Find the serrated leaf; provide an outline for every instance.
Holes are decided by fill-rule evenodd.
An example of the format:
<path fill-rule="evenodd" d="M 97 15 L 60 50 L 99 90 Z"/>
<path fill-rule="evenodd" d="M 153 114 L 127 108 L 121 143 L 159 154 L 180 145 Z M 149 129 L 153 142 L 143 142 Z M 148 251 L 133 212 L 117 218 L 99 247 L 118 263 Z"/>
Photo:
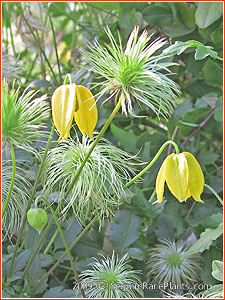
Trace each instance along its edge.
<path fill-rule="evenodd" d="M 212 263 L 212 275 L 215 279 L 219 281 L 223 281 L 223 262 L 218 260 L 214 260 Z"/>
<path fill-rule="evenodd" d="M 208 228 L 202 233 L 201 234 L 199 240 L 195 243 L 188 249 L 186 253 L 189 255 L 200 253 L 204 252 L 204 251 L 209 249 L 213 242 L 215 240 L 220 236 L 222 235 L 223 231 L 223 225 L 222 223 L 215 229 Z"/>

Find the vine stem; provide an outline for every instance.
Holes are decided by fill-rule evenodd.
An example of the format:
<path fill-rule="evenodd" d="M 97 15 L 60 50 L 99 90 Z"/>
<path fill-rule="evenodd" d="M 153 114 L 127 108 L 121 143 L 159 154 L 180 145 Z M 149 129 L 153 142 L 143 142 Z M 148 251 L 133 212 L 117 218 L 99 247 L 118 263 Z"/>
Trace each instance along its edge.
<path fill-rule="evenodd" d="M 66 256 L 67 252 L 65 251 L 60 257 L 57 261 L 52 267 L 34 287 L 30 290 L 31 294 L 35 291 L 48 276 L 53 272 L 63 259 Z M 90 222 L 81 232 L 69 247 L 69 250 L 71 250 L 83 236 L 95 222 L 98 218 L 98 215 L 96 215 Z"/>
<path fill-rule="evenodd" d="M 16 255 L 17 250 L 19 246 L 20 240 L 22 236 L 23 231 L 27 218 L 27 212 L 30 208 L 31 205 L 34 198 L 35 193 L 39 182 L 39 180 L 44 163 L 51 143 L 54 132 L 55 127 L 54 124 L 53 124 L 48 141 L 45 150 L 37 175 L 33 188 L 29 201 L 27 207 L 26 212 L 24 215 L 22 223 L 18 236 L 14 251 L 11 262 L 9 270 L 9 276 L 11 275 L 13 268 L 13 266 Z"/>
<path fill-rule="evenodd" d="M 214 107 L 208 116 L 207 116 L 205 120 L 202 121 L 202 122 L 197 129 L 194 130 L 184 141 L 185 142 L 182 142 L 180 146 L 183 147 L 195 134 L 200 132 L 201 128 L 211 119 L 215 112 L 215 108 Z"/>
<path fill-rule="evenodd" d="M 55 49 L 56 57 L 58 68 L 59 75 L 60 79 L 60 84 L 62 81 L 62 76 L 60 66 L 59 58 L 57 48 L 55 33 L 53 24 L 50 12 L 49 11 L 48 3 L 45 2 L 45 5 L 48 15 L 51 27 L 52 34 L 53 36 L 54 47 Z"/>
<path fill-rule="evenodd" d="M 16 164 L 14 148 L 12 143 L 10 141 L 10 150 L 12 162 L 12 176 L 9 189 L 7 196 L 7 197 L 4 207 L 3 206 L 2 217 L 3 217 L 7 209 L 11 196 L 12 192 L 15 179 L 16 168 Z"/>
<path fill-rule="evenodd" d="M 179 154 L 179 149 L 176 143 L 172 141 L 166 141 L 161 147 L 153 159 L 148 165 L 145 169 L 144 169 L 136 176 L 125 185 L 124 185 L 123 189 L 125 189 L 129 186 L 136 180 L 146 172 L 155 162 L 157 160 L 159 156 L 167 145 L 172 144 L 175 148 L 177 154 Z M 58 260 L 48 272 L 45 276 L 45 277 L 40 280 L 31 290 L 32 291 L 39 287 L 39 286 L 55 269 L 66 255 L 66 251 L 65 251 Z M 93 220 L 89 223 L 79 235 L 70 246 L 69 249 L 72 249 L 80 239 L 87 230 L 87 226 L 89 229 L 93 223 L 98 219 L 98 215 L 96 215 Z"/>
<path fill-rule="evenodd" d="M 80 282 L 79 277 L 74 263 L 73 258 L 70 251 L 64 235 L 61 227 L 59 223 L 56 215 L 52 207 L 45 197 L 41 196 L 38 196 L 35 201 L 35 205 L 37 208 L 37 204 L 41 198 L 43 200 L 50 210 L 58 228 L 58 230 L 61 236 L 64 246 L 66 250 L 66 252 L 69 258 L 71 266 L 73 270 L 75 278 L 79 284 Z M 83 298 L 86 298 L 84 291 L 80 285 L 80 287 Z M 18 283 L 19 285 L 23 280 L 23 275 Z"/>
<path fill-rule="evenodd" d="M 223 206 L 223 200 L 221 198 L 213 188 L 207 184 L 204 184 L 204 186 L 210 190 L 214 195 L 215 196 L 222 206 Z"/>
<path fill-rule="evenodd" d="M 121 99 L 119 99 L 119 100 L 113 111 L 102 128 L 99 134 L 93 143 L 85 157 L 76 174 L 65 194 L 62 201 L 66 199 L 71 191 L 71 190 L 79 176 L 84 166 L 100 139 L 105 132 L 109 126 L 114 117 L 120 108 L 121 106 Z M 23 278 L 24 277 L 29 269 L 43 242 L 53 223 L 54 219 L 53 217 L 52 217 L 49 222 L 38 243 L 29 261 L 23 274 Z M 47 246 L 48 250 L 54 241 L 53 237 Z M 64 84 L 67 84 L 65 83 L 69 78 L 69 74 L 65 79 Z M 59 209 L 59 205 L 55 212 L 57 214 Z M 56 239 L 57 235 L 55 232 L 54 236 Z M 57 228 L 57 232 L 59 232 L 58 230 Z"/>
<path fill-rule="evenodd" d="M 172 144 L 174 147 L 176 151 L 176 154 L 179 154 L 179 149 L 177 145 L 174 141 L 168 140 L 170 141 L 165 142 L 160 148 L 154 157 L 148 165 L 140 172 L 134 177 L 126 184 L 124 185 L 123 189 L 125 189 L 127 188 L 140 177 L 147 171 L 148 171 L 157 160 L 162 152 L 165 148 L 168 145 Z"/>
<path fill-rule="evenodd" d="M 59 85 L 58 81 L 55 74 L 47 57 L 44 50 L 43 50 L 41 45 L 34 33 L 25 16 L 24 15 L 22 10 L 19 4 L 17 3 L 15 3 L 19 12 L 23 18 L 33 37 L 39 48 L 45 59 L 47 64 L 48 64 L 50 70 L 57 84 Z"/>

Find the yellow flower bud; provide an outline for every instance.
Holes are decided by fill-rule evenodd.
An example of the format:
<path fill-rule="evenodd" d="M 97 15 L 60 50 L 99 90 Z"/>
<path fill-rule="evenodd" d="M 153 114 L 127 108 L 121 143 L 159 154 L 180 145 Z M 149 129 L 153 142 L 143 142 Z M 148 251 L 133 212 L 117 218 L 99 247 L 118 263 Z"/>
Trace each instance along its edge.
<path fill-rule="evenodd" d="M 156 189 L 157 201 L 153 203 L 161 203 L 163 198 L 164 188 L 165 181 L 169 189 L 172 194 L 181 202 L 185 201 L 192 196 L 194 200 L 198 202 L 203 202 L 200 197 L 201 193 L 203 192 L 204 186 L 204 176 L 202 172 L 201 168 L 197 160 L 192 154 L 187 152 L 184 152 L 179 154 L 172 154 L 167 157 L 163 163 L 158 173 L 156 180 Z"/>
<path fill-rule="evenodd" d="M 85 87 L 74 83 L 72 84 L 62 85 L 57 88 L 53 94 L 52 99 L 52 107 L 53 121 L 60 135 L 59 139 L 67 139 L 69 135 L 71 125 L 74 117 L 77 124 L 80 130 L 84 135 L 86 134 L 93 139 L 93 132 L 97 122 L 98 117 L 97 108 L 94 97 L 90 91 Z"/>

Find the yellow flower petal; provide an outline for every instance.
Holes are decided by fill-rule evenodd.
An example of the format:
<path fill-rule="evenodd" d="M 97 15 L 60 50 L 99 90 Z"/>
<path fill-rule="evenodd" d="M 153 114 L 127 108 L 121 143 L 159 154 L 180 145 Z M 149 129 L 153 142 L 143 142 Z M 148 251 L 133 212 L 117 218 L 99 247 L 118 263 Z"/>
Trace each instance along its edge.
<path fill-rule="evenodd" d="M 76 84 L 69 84 L 67 85 L 63 85 L 58 87 L 55 91 L 52 96 L 52 107 L 53 121 L 56 127 L 60 134 L 59 140 L 60 139 L 67 139 L 69 135 L 70 127 L 72 123 L 74 113 L 75 109 L 76 95 L 75 97 L 76 88 Z"/>
<path fill-rule="evenodd" d="M 169 189 L 172 194 L 181 202 L 185 201 L 186 199 L 187 192 L 188 188 L 188 177 L 189 179 L 188 165 L 184 154 L 182 153 L 181 153 L 176 155 L 174 154 L 169 155 L 166 161 L 165 170 L 166 181 Z"/>
<path fill-rule="evenodd" d="M 185 201 L 192 196 L 190 190 L 188 188 L 186 196 L 184 201 Z"/>
<path fill-rule="evenodd" d="M 205 203 L 201 200 L 200 196 L 203 191 L 204 187 L 204 176 L 200 166 L 198 162 L 194 156 L 190 153 L 186 152 L 183 152 L 187 161 L 189 170 L 189 181 L 188 188 L 190 191 L 191 195 L 194 199 L 195 201 Z"/>
<path fill-rule="evenodd" d="M 86 133 L 89 137 L 93 139 L 93 132 L 95 128 L 98 118 L 97 106 L 95 102 L 95 100 L 92 94 L 89 89 L 81 85 L 77 85 L 76 88 L 76 98 L 78 105 L 78 110 L 76 110 L 74 114 L 75 120 L 80 130 L 85 136 Z"/>
<path fill-rule="evenodd" d="M 166 160 L 168 159 L 165 159 L 159 170 L 156 180 L 156 189 L 157 201 L 153 202 L 153 204 L 157 203 L 161 203 L 163 199 L 164 190 L 165 180 L 166 180 L 165 175 L 165 170 Z"/>

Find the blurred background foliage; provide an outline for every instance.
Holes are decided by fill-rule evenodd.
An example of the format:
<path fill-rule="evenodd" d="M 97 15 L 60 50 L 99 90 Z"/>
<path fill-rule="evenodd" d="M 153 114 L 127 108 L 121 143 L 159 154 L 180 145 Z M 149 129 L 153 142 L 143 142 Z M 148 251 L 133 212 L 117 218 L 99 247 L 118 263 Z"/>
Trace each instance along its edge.
<path fill-rule="evenodd" d="M 220 58 L 223 54 L 223 3 L 211 2 L 48 2 L 48 11 L 44 2 L 23 2 L 19 3 L 46 57 L 42 53 L 19 12 L 15 2 L 2 3 L 2 37 L 3 55 L 10 55 L 11 59 L 16 59 L 14 72 L 8 72 L 3 64 L 3 75 L 10 80 L 16 79 L 15 85 L 21 85 L 21 91 L 30 83 L 34 89 L 40 89 L 40 94 L 48 93 L 49 99 L 54 90 L 63 82 L 66 73 L 71 73 L 75 84 L 82 84 L 90 88 L 92 83 L 99 80 L 81 55 L 81 50 L 96 39 L 102 45 L 109 43 L 104 27 L 108 26 L 116 38 L 119 30 L 124 46 L 134 26 L 140 26 L 140 33 L 144 30 L 153 35 L 152 40 L 162 36 L 167 39 L 169 45 L 177 41 L 197 40 L 217 52 Z M 127 117 L 119 113 L 104 136 L 118 147 L 132 154 L 137 154 L 145 162 L 150 161 L 164 142 L 172 138 L 180 147 L 180 151 L 188 151 L 195 155 L 202 167 L 206 182 L 222 195 L 223 187 L 222 181 L 223 169 L 222 153 L 223 115 L 222 92 L 223 77 L 221 61 L 202 55 L 201 59 L 195 60 L 195 48 L 189 48 L 181 54 L 174 56 L 173 60 L 178 64 L 172 68 L 173 73 L 171 77 L 181 88 L 182 95 L 177 100 L 173 114 L 169 120 L 159 119 L 153 112 L 144 109 L 135 104 L 135 111 L 146 118 Z M 202 198 L 206 204 L 196 203 L 191 199 L 181 205 L 166 189 L 165 198 L 162 204 L 151 205 L 156 199 L 154 189 L 157 172 L 162 161 L 171 150 L 166 149 L 157 162 L 143 177 L 142 183 L 131 186 L 131 193 L 111 222 L 106 222 L 104 227 L 99 233 L 97 223 L 72 250 L 78 271 L 85 270 L 94 255 L 112 253 L 113 248 L 121 256 L 128 252 L 133 266 L 143 272 L 142 280 L 146 281 L 146 263 L 148 250 L 156 244 L 159 239 L 166 237 L 176 240 L 184 240 L 188 245 L 192 245 L 206 229 L 216 229 L 222 220 L 222 210 L 216 199 L 210 191 L 204 190 Z M 39 288 L 36 295 L 46 297 L 74 297 L 72 274 L 69 270 L 69 261 L 67 256 L 62 264 L 56 269 L 55 274 L 59 281 L 52 277 Z M 211 275 L 213 259 L 221 260 L 222 254 L 221 237 L 216 240 L 211 239 L 206 246 L 202 245 L 200 260 L 202 269 L 199 273 L 199 283 L 214 284 L 219 282 Z M 63 245 L 59 236 L 47 255 L 43 253 L 38 256 L 35 268 L 30 270 L 30 279 L 41 277 L 48 267 L 62 254 Z M 28 255 L 41 236 L 28 226 L 23 247 L 24 251 L 18 256 L 15 273 L 22 270 L 26 264 Z M 25 161 L 29 167 L 25 170 L 31 184 L 35 177 L 39 162 L 32 154 L 16 149 L 17 160 Z M 113 101 L 102 105 L 104 98 L 98 100 L 99 118 L 96 130 L 101 129 L 114 107 Z M 72 218 L 63 225 L 67 241 L 71 242 L 81 229 L 77 221 Z M 15 247 L 5 240 L 2 251 L 8 254 L 7 260 Z M 145 297 L 162 297 L 159 290 L 145 290 Z M 12 296 L 16 291 L 9 287 L 13 280 L 5 285 L 6 296 Z M 60 65 L 59 71 L 54 44 L 54 34 L 58 52 Z M 53 226 L 46 240 L 46 245 L 57 227 Z M 43 140 L 36 144 L 36 148 L 40 150 L 43 145 Z M 191 133 L 197 129 L 196 133 L 191 139 L 187 140 Z M 65 275 L 72 281 L 65 281 Z M 99 91 L 92 89 L 93 95 Z M 203 121 L 210 115 L 208 122 Z M 54 196 L 57 204 L 57 192 Z M 2 153 L 7 157 L 7 150 Z M 48 67 L 47 58 L 52 69 Z"/>

